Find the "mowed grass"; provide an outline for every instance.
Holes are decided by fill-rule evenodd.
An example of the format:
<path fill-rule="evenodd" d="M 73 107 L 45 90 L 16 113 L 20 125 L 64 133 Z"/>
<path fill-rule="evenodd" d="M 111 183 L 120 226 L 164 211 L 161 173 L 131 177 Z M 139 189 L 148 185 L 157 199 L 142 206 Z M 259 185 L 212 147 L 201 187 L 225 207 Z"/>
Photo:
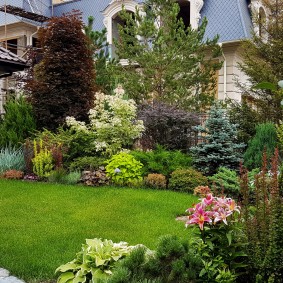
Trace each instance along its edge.
<path fill-rule="evenodd" d="M 44 281 L 56 278 L 54 272 L 57 267 L 73 259 L 87 238 L 102 238 L 111 239 L 115 242 L 125 241 L 132 245 L 141 243 L 154 250 L 157 239 L 163 234 L 173 234 L 185 238 L 189 238 L 189 231 L 185 228 L 184 223 L 175 220 L 176 216 L 181 214 L 198 199 L 192 195 L 166 191 L 106 187 L 100 188 L 77 186 L 69 186 L 44 183 L 36 183 L 20 181 L 0 180 L 0 266 L 9 270 L 13 274 L 27 281 Z"/>

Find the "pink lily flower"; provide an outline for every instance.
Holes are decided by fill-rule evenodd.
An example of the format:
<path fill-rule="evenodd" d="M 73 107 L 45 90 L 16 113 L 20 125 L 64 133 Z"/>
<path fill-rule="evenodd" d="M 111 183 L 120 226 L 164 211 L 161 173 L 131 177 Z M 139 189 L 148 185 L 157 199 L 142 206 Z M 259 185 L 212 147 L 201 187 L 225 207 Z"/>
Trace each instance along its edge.
<path fill-rule="evenodd" d="M 189 224 L 198 224 L 201 230 L 203 230 L 204 223 L 206 222 L 210 223 L 213 221 L 208 217 L 208 213 L 203 210 L 202 206 L 198 206 L 198 209 L 197 207 L 194 214 L 193 214 L 189 217 L 189 221 L 186 223 L 186 227 Z"/>
<path fill-rule="evenodd" d="M 212 204 L 214 200 L 214 196 L 213 198 L 212 194 L 207 194 L 205 198 L 202 199 L 202 203 L 206 206 L 207 206 Z"/>
<path fill-rule="evenodd" d="M 240 206 L 237 206 L 235 201 L 232 199 L 228 199 L 227 202 L 228 209 L 233 212 L 235 211 L 239 213 L 240 213 Z"/>
<path fill-rule="evenodd" d="M 227 221 L 227 217 L 231 215 L 232 215 L 232 211 L 228 211 L 223 208 L 219 208 L 219 210 L 215 212 L 214 217 L 215 217 L 214 219 L 214 223 L 216 223 L 220 221 L 222 221 L 227 225 L 228 225 Z"/>

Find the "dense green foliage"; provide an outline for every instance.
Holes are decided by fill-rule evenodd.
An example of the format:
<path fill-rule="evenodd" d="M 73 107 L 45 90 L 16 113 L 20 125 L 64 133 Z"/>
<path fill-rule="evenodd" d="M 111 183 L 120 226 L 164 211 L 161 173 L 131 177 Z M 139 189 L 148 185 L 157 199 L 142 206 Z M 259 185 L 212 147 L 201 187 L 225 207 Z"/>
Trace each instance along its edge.
<path fill-rule="evenodd" d="M 125 66 L 117 64 L 113 74 L 124 87 L 129 95 L 137 101 L 142 101 L 148 98 L 155 98 L 172 103 L 187 109 L 201 109 L 211 102 L 214 98 L 215 79 L 213 75 L 222 64 L 215 60 L 221 53 L 220 47 L 217 43 L 218 37 L 211 39 L 204 38 L 207 23 L 207 19 L 203 19 L 201 24 L 197 30 L 190 26 L 186 27 L 182 19 L 179 15 L 180 8 L 178 4 L 175 0 L 147 0 L 143 5 L 143 11 L 137 9 L 136 13 L 128 13 L 125 10 L 119 15 L 126 25 L 119 25 L 119 40 L 115 41 L 116 55 L 119 59 L 127 59 L 129 65 Z M 158 24 L 161 18 L 163 24 Z"/>
<path fill-rule="evenodd" d="M 136 160 L 132 155 L 124 152 L 120 152 L 119 154 L 113 155 L 111 159 L 107 161 L 106 172 L 108 177 L 110 177 L 113 183 L 117 185 L 137 185 L 141 183 L 142 179 L 141 175 L 143 175 L 141 171 L 142 167 L 143 166 L 141 162 Z"/>
<path fill-rule="evenodd" d="M 151 173 L 157 173 L 162 174 L 169 178 L 171 173 L 175 170 L 181 168 L 186 168 L 192 166 L 192 159 L 189 155 L 182 153 L 179 151 L 171 151 L 164 149 L 161 145 L 157 145 L 156 149 L 151 151 L 140 151 L 136 150 L 131 152 L 132 155 L 143 164 L 142 172 L 143 176 L 145 176 Z"/>
<path fill-rule="evenodd" d="M 172 190 L 174 190 L 186 192 L 193 193 L 195 188 L 201 185 L 204 186 L 208 184 L 208 181 L 206 177 L 202 175 L 202 173 L 197 171 L 192 168 L 188 168 L 190 169 L 178 169 L 172 172 L 169 182 L 168 188 Z"/>
<path fill-rule="evenodd" d="M 171 105 L 159 101 L 155 101 L 152 103 L 148 103 L 140 105 L 138 113 L 139 119 L 143 120 L 145 130 L 140 141 L 141 146 L 146 149 L 152 149 L 158 144 L 159 144 L 165 147 L 169 150 L 181 150 L 187 152 L 191 146 L 195 144 L 197 137 L 193 127 L 199 125 L 199 120 L 197 115 L 183 110 Z"/>
<path fill-rule="evenodd" d="M 0 173 L 2 173 L 8 170 L 13 169 L 17 170 L 22 171 L 25 169 L 25 163 L 23 149 L 21 148 L 6 147 L 0 149 Z"/>
<path fill-rule="evenodd" d="M 5 114 L 0 120 L 0 147 L 4 147 L 9 145 L 19 147 L 23 143 L 26 138 L 30 136 L 35 129 L 36 128 L 36 124 L 34 116 L 31 106 L 22 95 L 18 98 L 10 98 L 4 105 Z"/>
<path fill-rule="evenodd" d="M 77 170 L 81 171 L 86 170 L 91 170 L 99 168 L 99 167 L 104 165 L 105 163 L 106 158 L 97 156 L 85 156 L 83 157 L 79 157 L 73 160 L 73 162 L 71 162 L 69 167 L 71 171 Z"/>
<path fill-rule="evenodd" d="M 230 103 L 228 110 L 229 119 L 232 124 L 237 124 L 237 139 L 239 143 L 244 143 L 247 148 L 248 143 L 253 136 L 255 135 L 256 131 L 256 125 L 259 123 L 260 119 L 259 113 L 255 110 L 244 100 L 240 103 L 238 103 L 234 101 Z"/>
<path fill-rule="evenodd" d="M 272 121 L 278 123 L 282 118 L 282 107 L 280 104 L 282 99 L 282 95 L 281 91 L 277 89 L 277 82 L 283 78 L 283 53 L 281 52 L 283 44 L 283 5 L 282 1 L 264 0 L 262 1 L 266 8 L 263 12 L 264 14 L 259 15 L 257 10 L 252 11 L 255 24 L 259 30 L 258 34 L 254 33 L 252 39 L 245 41 L 243 45 L 244 52 L 243 53 L 244 62 L 240 66 L 241 70 L 248 76 L 250 83 L 249 85 L 255 86 L 263 82 L 268 82 L 274 84 L 274 88 L 270 89 L 254 88 L 243 86 L 243 92 L 253 98 L 253 101 L 257 108 L 260 114 L 260 119 L 261 123 Z"/>
<path fill-rule="evenodd" d="M 32 76 L 28 81 L 26 88 L 31 93 L 31 101 L 35 113 L 37 124 L 40 129 L 45 128 L 55 130 L 58 126 L 65 123 L 65 117 L 69 116 L 73 116 L 82 121 L 87 120 L 87 112 L 91 107 L 94 99 L 95 81 L 94 63 L 92 55 L 92 51 L 89 47 L 89 42 L 87 37 L 83 32 L 83 24 L 79 16 L 74 14 L 66 14 L 60 17 L 52 17 L 44 28 L 41 28 L 38 34 L 39 45 L 42 51 L 42 60 L 34 66 Z"/>
<path fill-rule="evenodd" d="M 263 151 L 267 151 L 266 152 L 269 159 L 273 154 L 277 143 L 277 134 L 275 125 L 271 123 L 266 123 L 264 124 L 259 124 L 256 128 L 256 133 L 254 137 L 250 141 L 247 149 L 244 155 L 244 165 L 249 169 L 260 168 L 262 164 L 262 157 Z"/>
<path fill-rule="evenodd" d="M 54 272 L 57 267 L 73 259 L 76 252 L 80 250 L 81 246 L 85 239 L 98 237 L 110 239 L 114 242 L 125 241 L 132 245 L 142 243 L 154 250 L 156 239 L 162 235 L 171 233 L 187 240 L 189 236 L 182 223 L 175 220 L 176 215 L 197 200 L 195 196 L 168 191 L 101 187 L 97 188 L 92 187 L 74 186 L 35 182 L 14 181 L 0 179 L 1 193 L 1 216 L 5 215 L 0 221 L 0 266 L 7 269 L 14 275 L 23 279 L 27 282 L 36 281 L 40 282 L 52 280 L 55 276 Z"/>
<path fill-rule="evenodd" d="M 193 282 L 198 277 L 198 273 L 201 264 L 199 256 L 195 254 L 193 249 L 188 245 L 188 241 L 182 241 L 176 236 L 167 235 L 160 238 L 158 242 L 156 251 L 151 251 L 144 246 L 137 247 L 127 258 L 121 261 L 109 281 L 109 283 L 127 282 L 130 283 L 142 282 L 161 283 L 167 283 L 171 282 L 178 283 Z"/>
<path fill-rule="evenodd" d="M 237 141 L 237 125 L 230 123 L 224 109 L 223 110 L 218 102 L 210 110 L 208 119 L 205 122 L 204 126 L 199 126 L 195 128 L 202 134 L 203 141 L 196 146 L 191 148 L 191 152 L 194 158 L 194 166 L 199 170 L 207 175 L 211 175 L 215 173 L 219 167 L 226 167 L 232 169 L 238 169 L 242 157 L 241 150 L 245 145 Z"/>
<path fill-rule="evenodd" d="M 219 167 L 217 172 L 213 175 L 209 177 L 208 178 L 208 179 L 212 185 L 213 190 L 218 192 L 218 194 L 222 194 L 226 195 L 230 197 L 236 198 L 239 196 L 240 188 L 239 177 L 236 171 L 223 167 Z"/>

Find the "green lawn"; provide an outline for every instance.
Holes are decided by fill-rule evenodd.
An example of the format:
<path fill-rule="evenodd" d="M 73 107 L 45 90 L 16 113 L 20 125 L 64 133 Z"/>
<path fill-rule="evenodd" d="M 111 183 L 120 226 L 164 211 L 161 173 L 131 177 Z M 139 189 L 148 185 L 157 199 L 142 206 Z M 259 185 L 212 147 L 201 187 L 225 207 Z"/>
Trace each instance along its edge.
<path fill-rule="evenodd" d="M 105 187 L 103 188 L 57 185 L 45 183 L 35 183 L 19 181 L 0 180 L 0 267 L 9 269 L 11 273 L 27 281 L 41 281 L 55 278 L 54 271 L 58 266 L 72 260 L 86 238 L 93 238 L 97 237 L 111 239 L 115 241 L 126 241 L 132 245 L 140 243 L 144 244 L 150 248 L 155 248 L 155 243 L 159 236 L 166 234 L 174 234 L 184 238 L 189 236 L 189 231 L 185 229 L 184 224 L 175 220 L 176 216 L 182 213 L 196 201 L 196 197 L 186 194 L 165 191 L 134 189 L 126 189 Z"/>

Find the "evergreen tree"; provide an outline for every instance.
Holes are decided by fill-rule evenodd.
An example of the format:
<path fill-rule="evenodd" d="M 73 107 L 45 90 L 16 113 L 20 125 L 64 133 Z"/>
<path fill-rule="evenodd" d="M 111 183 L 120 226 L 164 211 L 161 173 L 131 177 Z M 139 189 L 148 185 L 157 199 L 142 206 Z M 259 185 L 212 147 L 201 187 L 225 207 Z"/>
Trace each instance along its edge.
<path fill-rule="evenodd" d="M 25 139 L 29 137 L 33 131 L 35 131 L 36 127 L 36 123 L 33 111 L 31 106 L 22 95 L 18 98 L 11 97 L 4 106 L 5 111 L 5 115 L 0 119 L 0 147 L 4 147 L 8 145 L 19 147 L 24 143 Z"/>
<path fill-rule="evenodd" d="M 219 167 L 225 167 L 231 169 L 238 169 L 241 158 L 241 150 L 245 145 L 242 143 L 237 143 L 237 125 L 230 123 L 224 109 L 223 110 L 217 102 L 210 110 L 208 119 L 203 126 L 199 126 L 195 128 L 203 135 L 201 136 L 205 140 L 196 146 L 191 148 L 191 152 L 194 157 L 194 163 L 196 168 L 206 174 L 211 175 L 215 173 Z"/>
<path fill-rule="evenodd" d="M 73 13 L 64 15 L 60 17 L 54 17 L 50 19 L 46 27 L 40 29 L 39 34 L 39 44 L 42 50 L 42 60 L 33 69 L 33 76 L 27 83 L 27 89 L 31 95 L 31 101 L 36 117 L 37 123 L 39 128 L 45 128 L 53 130 L 65 122 L 65 117 L 72 116 L 82 121 L 87 120 L 88 116 L 88 111 L 93 104 L 95 88 L 95 72 L 92 52 L 88 38 L 83 32 L 83 24 L 78 14 Z"/>
<path fill-rule="evenodd" d="M 265 123 L 263 124 L 259 124 L 256 128 L 256 133 L 254 137 L 250 141 L 247 149 L 244 155 L 244 165 L 250 170 L 256 168 L 260 168 L 262 164 L 262 156 L 264 151 L 266 150 L 267 158 L 271 158 L 273 154 L 277 144 L 277 133 L 275 125 L 272 123 Z"/>
<path fill-rule="evenodd" d="M 139 102 L 145 99 L 152 98 L 159 99 L 189 110 L 199 110 L 204 108 L 214 100 L 215 84 L 215 70 L 219 69 L 222 64 L 215 60 L 221 53 L 221 49 L 217 43 L 218 37 L 211 39 L 203 39 L 207 22 L 205 18 L 198 29 L 194 29 L 190 27 L 186 27 L 182 19 L 179 15 L 180 8 L 178 3 L 174 0 L 147 0 L 143 5 L 143 11 L 137 10 L 135 14 L 123 11 L 120 15 L 125 24 L 119 26 L 119 40 L 115 41 L 117 59 L 127 59 L 128 65 L 117 65 L 113 74 L 125 88 L 131 97 Z"/>
<path fill-rule="evenodd" d="M 266 8 L 267 17 L 266 21 L 262 15 L 255 14 L 253 15 L 255 24 L 259 30 L 258 34 L 254 33 L 252 39 L 244 42 L 243 47 L 245 51 L 243 53 L 244 63 L 240 64 L 240 68 L 249 78 L 250 83 L 249 86 L 242 85 L 243 91 L 255 99 L 255 103 L 260 113 L 261 122 L 272 121 L 278 123 L 282 118 L 283 110 L 280 104 L 283 97 L 277 86 L 277 82 L 283 79 L 283 25 L 283 0 L 262 0 Z M 274 87 L 264 89 L 260 88 L 251 88 L 250 85 L 255 86 L 264 82 L 268 82 L 274 85 Z"/>
<path fill-rule="evenodd" d="M 109 67 L 107 63 L 108 57 L 108 44 L 106 40 L 106 36 L 107 30 L 105 28 L 100 31 L 94 31 L 93 29 L 94 17 L 90 16 L 88 19 L 88 24 L 84 27 L 85 35 L 89 38 L 90 42 L 89 42 L 91 50 L 92 50 L 93 56 L 95 62 L 94 66 L 96 75 L 95 80 L 97 87 L 104 93 L 110 93 L 115 86 L 111 76 L 109 73 Z"/>

